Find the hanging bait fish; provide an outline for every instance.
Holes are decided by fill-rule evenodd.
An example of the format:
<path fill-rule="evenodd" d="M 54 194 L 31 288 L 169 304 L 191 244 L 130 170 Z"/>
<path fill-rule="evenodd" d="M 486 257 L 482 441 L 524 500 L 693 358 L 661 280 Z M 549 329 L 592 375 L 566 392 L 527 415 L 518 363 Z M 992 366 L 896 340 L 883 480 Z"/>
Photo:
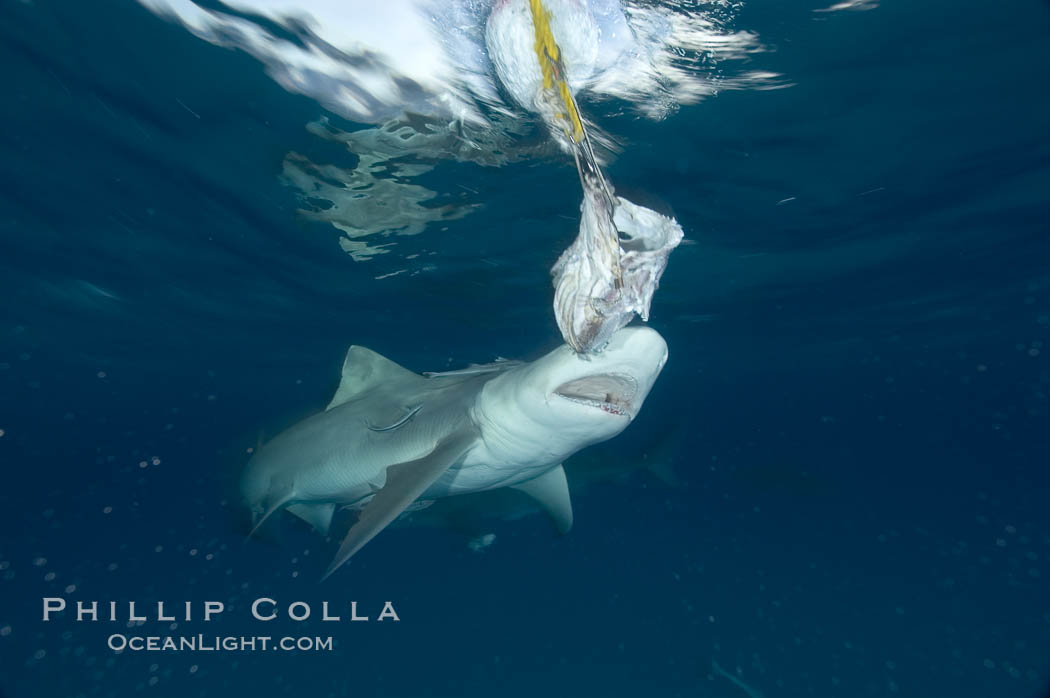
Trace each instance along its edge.
<path fill-rule="evenodd" d="M 590 176 L 581 170 L 584 193 L 580 231 L 572 245 L 564 251 L 551 270 L 555 288 L 554 311 L 559 328 L 567 344 L 580 353 L 597 352 L 616 331 L 625 326 L 637 315 L 644 321 L 648 320 L 650 304 L 671 252 L 683 240 L 683 230 L 676 221 L 611 193 L 603 178 Z"/>
<path fill-rule="evenodd" d="M 616 196 L 601 171 L 574 95 L 580 77 L 592 71 L 602 52 L 601 31 L 590 6 L 570 0 L 516 0 L 504 0 L 497 5 L 488 23 L 487 41 L 500 78 L 518 102 L 540 114 L 574 156 L 584 193 L 580 234 L 552 268 L 556 290 L 554 308 L 557 322 L 567 344 L 580 354 L 598 351 L 617 330 L 625 326 L 637 315 L 647 321 L 651 300 L 670 253 L 684 237 L 678 222 Z"/>

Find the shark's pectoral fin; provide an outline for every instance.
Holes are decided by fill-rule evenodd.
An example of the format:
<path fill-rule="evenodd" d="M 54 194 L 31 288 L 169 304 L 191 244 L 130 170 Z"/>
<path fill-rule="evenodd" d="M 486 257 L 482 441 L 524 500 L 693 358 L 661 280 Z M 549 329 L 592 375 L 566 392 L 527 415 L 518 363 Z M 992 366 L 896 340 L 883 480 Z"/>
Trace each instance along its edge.
<path fill-rule="evenodd" d="M 332 562 L 322 578 L 326 578 L 352 556 L 415 501 L 428 487 L 450 467 L 457 462 L 476 441 L 478 435 L 473 430 L 465 429 L 445 438 L 427 455 L 419 459 L 390 466 L 386 470 L 386 482 L 361 511 L 358 521 L 351 527 Z"/>
<path fill-rule="evenodd" d="M 571 529 L 573 522 L 573 515 L 570 495 L 565 473 L 562 464 L 531 480 L 511 486 L 512 488 L 527 494 L 540 504 L 552 519 L 559 533 L 565 534 Z"/>
<path fill-rule="evenodd" d="M 290 513 L 307 522 L 323 535 L 328 536 L 336 507 L 334 503 L 319 503 L 315 504 L 301 502 L 287 505 L 286 510 Z"/>

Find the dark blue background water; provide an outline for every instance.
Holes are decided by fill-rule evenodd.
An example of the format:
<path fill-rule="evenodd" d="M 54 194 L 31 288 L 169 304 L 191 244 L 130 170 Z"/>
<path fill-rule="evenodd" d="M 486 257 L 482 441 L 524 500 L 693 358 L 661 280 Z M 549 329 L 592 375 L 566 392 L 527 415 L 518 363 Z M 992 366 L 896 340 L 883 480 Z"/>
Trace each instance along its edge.
<path fill-rule="evenodd" d="M 0 10 L 0 430 L 0 691 L 9 696 L 147 695 L 444 696 L 744 696 L 744 690 L 712 670 L 712 661 L 766 696 L 1037 696 L 1050 681 L 1050 123 L 1050 5 L 1045 2 L 887 2 L 871 12 L 814 14 L 820 3 L 755 1 L 736 20 L 776 50 L 753 60 L 795 84 L 777 91 L 727 92 L 655 124 L 620 115 L 602 123 L 628 143 L 608 172 L 618 186 L 666 201 L 695 243 L 676 251 L 655 302 L 652 323 L 667 339 L 672 357 L 636 424 L 588 457 L 628 468 L 684 430 L 673 456 L 680 486 L 671 487 L 642 470 L 576 493 L 576 529 L 559 539 L 540 516 L 490 524 L 497 543 L 479 555 L 451 530 L 391 529 L 324 586 L 317 583 L 332 548 L 287 520 L 270 539 L 244 545 L 232 483 L 262 431 L 268 436 L 327 403 L 347 344 L 367 345 L 418 371 L 504 356 L 530 358 L 560 341 L 551 315 L 548 267 L 573 235 L 579 194 L 569 164 L 554 159 L 491 169 L 445 162 L 421 180 L 483 208 L 459 221 L 398 241 L 398 253 L 357 264 L 338 248 L 334 229 L 299 218 L 295 194 L 277 178 L 287 151 L 338 164 L 350 156 L 303 128 L 323 113 L 315 102 L 283 92 L 249 57 L 208 45 L 129 2 L 3 1 Z M 229 608 L 219 621 L 181 624 L 177 633 L 334 635 L 335 653 L 111 653 L 104 644 L 110 632 L 168 633 L 167 626 L 39 621 L 42 598 L 223 600 Z M 395 601 L 399 624 L 254 623 L 244 607 L 259 595 L 289 601 Z M 376 280 L 413 252 L 429 254 L 430 271 Z"/>

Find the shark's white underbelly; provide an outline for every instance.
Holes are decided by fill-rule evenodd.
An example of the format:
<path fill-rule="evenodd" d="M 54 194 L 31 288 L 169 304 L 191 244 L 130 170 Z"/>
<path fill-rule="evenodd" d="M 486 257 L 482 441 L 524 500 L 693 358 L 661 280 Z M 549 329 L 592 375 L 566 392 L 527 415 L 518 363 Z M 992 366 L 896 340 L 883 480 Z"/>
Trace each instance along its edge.
<path fill-rule="evenodd" d="M 349 445 L 310 454 L 300 453 L 301 457 L 311 460 L 311 465 L 299 468 L 294 479 L 294 502 L 332 502 L 342 506 L 363 506 L 386 482 L 388 465 L 407 462 L 426 455 L 430 448 L 417 443 L 410 446 L 407 442 L 395 442 L 380 449 Z M 550 462 L 542 457 L 533 462 L 504 462 L 489 452 L 483 442 L 479 443 L 460 464 L 452 467 L 426 490 L 420 499 L 432 499 L 493 489 L 518 483 L 534 478 L 560 463 L 560 459 Z M 529 461 L 530 456 L 523 456 L 524 460 Z"/>
<path fill-rule="evenodd" d="M 467 457 L 461 465 L 453 467 L 426 490 L 420 499 L 433 499 L 494 489 L 520 483 L 535 478 L 560 463 L 560 459 L 552 461 L 541 459 L 523 464 L 519 462 L 510 464 L 493 457 L 483 445 L 479 444 Z"/>

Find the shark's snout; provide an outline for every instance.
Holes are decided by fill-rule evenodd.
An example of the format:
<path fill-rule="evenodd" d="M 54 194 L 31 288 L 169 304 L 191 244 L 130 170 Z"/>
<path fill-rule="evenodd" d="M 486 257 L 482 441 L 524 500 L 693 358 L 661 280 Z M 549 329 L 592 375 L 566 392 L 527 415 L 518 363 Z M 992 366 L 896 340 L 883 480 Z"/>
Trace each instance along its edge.
<path fill-rule="evenodd" d="M 630 326 L 622 329 L 615 333 L 602 353 L 617 354 L 626 354 L 643 361 L 648 360 L 655 360 L 660 369 L 665 363 L 668 351 L 666 342 L 657 331 L 647 326 Z"/>

